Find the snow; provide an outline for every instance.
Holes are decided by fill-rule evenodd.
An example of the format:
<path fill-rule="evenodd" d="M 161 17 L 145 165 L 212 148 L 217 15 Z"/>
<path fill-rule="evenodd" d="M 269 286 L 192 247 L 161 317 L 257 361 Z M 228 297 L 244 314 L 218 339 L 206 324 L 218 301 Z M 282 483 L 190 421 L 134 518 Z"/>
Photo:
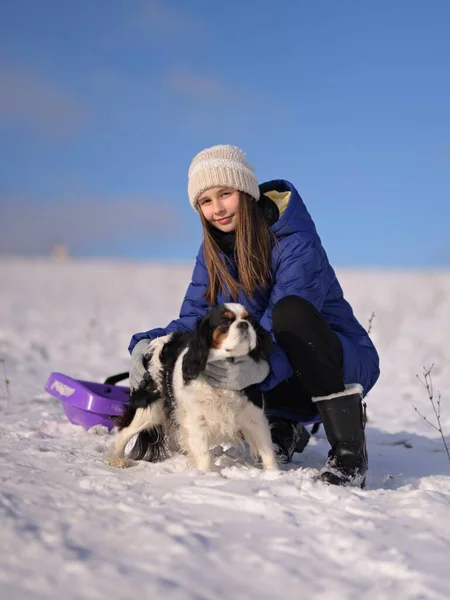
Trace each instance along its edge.
<path fill-rule="evenodd" d="M 321 599 L 446 599 L 450 598 L 450 463 L 439 435 L 413 410 L 413 404 L 435 423 L 427 393 L 415 376 L 435 362 L 432 373 L 435 390 L 441 390 L 442 429 L 450 437 L 450 271 L 338 271 L 345 292 L 361 322 L 367 326 L 373 311 L 372 334 L 382 357 L 382 378 L 367 398 L 370 471 L 366 490 L 329 487 L 314 480 L 324 462 L 329 448 L 322 429 L 301 456 L 277 473 L 262 472 L 248 458 L 229 449 L 217 457 L 215 471 L 209 475 L 188 470 L 180 455 L 158 464 L 139 463 L 127 470 L 110 469 L 103 458 L 113 438 L 103 427 L 86 432 L 68 422 L 58 401 L 42 391 L 50 371 L 59 371 L 78 378 L 98 381 L 128 368 L 127 344 L 132 333 L 167 323 L 176 315 L 190 275 L 190 266 L 155 265 L 121 262 L 92 262 L 1 259 L 0 270 L 0 368 L 0 599 L 84 599 L 155 597 L 173 600 Z M 10 380 L 9 396 L 2 370 L 3 365 Z"/>

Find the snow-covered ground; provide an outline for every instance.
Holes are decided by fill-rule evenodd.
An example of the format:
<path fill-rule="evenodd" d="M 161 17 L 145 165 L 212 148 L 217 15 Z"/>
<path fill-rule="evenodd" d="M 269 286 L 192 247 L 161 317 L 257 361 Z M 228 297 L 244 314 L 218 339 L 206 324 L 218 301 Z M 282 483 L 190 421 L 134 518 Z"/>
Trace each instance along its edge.
<path fill-rule="evenodd" d="M 413 410 L 413 404 L 433 421 L 432 407 L 416 375 L 434 362 L 433 384 L 442 394 L 442 424 L 450 444 L 450 272 L 339 271 L 340 279 L 360 321 L 367 326 L 373 310 L 372 334 L 382 357 L 382 378 L 368 397 L 370 473 L 366 490 L 328 487 L 314 480 L 329 448 L 322 430 L 292 465 L 269 475 L 232 452 L 218 457 L 216 471 L 207 475 L 187 470 L 182 456 L 157 464 L 139 463 L 127 470 L 112 470 L 103 459 L 112 438 L 104 429 L 86 432 L 68 422 L 58 401 L 42 391 L 50 371 L 60 371 L 77 378 L 97 380 L 128 368 L 127 344 L 132 333 L 167 323 L 177 313 L 190 273 L 190 267 L 123 263 L 0 260 L 0 354 L 10 380 L 9 400 L 0 363 L 0 599 L 98 599 L 159 598 L 179 600 L 371 599 L 448 599 L 450 595 L 450 463 L 438 434 Z"/>

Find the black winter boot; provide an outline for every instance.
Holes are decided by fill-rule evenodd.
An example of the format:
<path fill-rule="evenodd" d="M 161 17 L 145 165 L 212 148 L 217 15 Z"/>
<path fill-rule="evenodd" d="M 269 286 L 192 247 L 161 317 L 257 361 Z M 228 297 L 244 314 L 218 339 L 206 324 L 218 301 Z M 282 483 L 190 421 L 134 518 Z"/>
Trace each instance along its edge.
<path fill-rule="evenodd" d="M 277 459 L 280 463 L 286 463 L 291 462 L 294 452 L 302 453 L 308 443 L 310 438 L 310 434 L 302 424 L 298 422 L 279 418 L 277 419 L 269 420 L 270 424 L 272 440 L 275 448 Z"/>
<path fill-rule="evenodd" d="M 362 400 L 362 387 L 358 384 L 347 387 L 345 391 L 320 398 L 314 398 L 321 417 L 327 438 L 331 446 L 326 465 L 321 471 L 319 477 L 323 482 L 335 485 L 364 487 L 368 465 L 368 461 L 364 429 L 366 422 L 365 404 Z"/>

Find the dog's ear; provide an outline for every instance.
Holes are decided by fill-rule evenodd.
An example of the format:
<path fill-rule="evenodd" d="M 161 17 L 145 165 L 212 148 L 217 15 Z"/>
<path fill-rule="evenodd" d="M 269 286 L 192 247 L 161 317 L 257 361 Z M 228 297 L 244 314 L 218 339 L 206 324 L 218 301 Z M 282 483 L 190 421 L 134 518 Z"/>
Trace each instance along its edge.
<path fill-rule="evenodd" d="M 182 369 L 183 377 L 185 383 L 197 377 L 205 369 L 210 349 L 212 334 L 210 324 L 210 319 L 206 316 L 198 322 L 192 338 L 189 343 L 187 351 L 183 359 Z"/>
<path fill-rule="evenodd" d="M 270 355 L 273 350 L 273 343 L 271 335 L 262 327 L 256 322 L 251 322 L 255 330 L 257 339 L 256 347 L 249 353 L 250 357 L 257 361 L 264 359 L 268 360 Z"/>

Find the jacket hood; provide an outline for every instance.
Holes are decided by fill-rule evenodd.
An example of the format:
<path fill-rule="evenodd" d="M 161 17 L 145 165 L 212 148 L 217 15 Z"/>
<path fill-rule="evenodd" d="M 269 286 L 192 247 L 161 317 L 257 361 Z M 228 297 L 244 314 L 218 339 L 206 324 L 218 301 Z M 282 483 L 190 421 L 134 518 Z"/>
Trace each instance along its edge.
<path fill-rule="evenodd" d="M 278 179 L 263 183 L 259 186 L 260 192 L 271 199 L 277 205 L 280 215 L 278 220 L 272 225 L 271 229 L 277 238 L 282 238 L 297 232 L 308 232 L 318 235 L 313 221 L 300 195 L 292 183 L 286 180 Z"/>

